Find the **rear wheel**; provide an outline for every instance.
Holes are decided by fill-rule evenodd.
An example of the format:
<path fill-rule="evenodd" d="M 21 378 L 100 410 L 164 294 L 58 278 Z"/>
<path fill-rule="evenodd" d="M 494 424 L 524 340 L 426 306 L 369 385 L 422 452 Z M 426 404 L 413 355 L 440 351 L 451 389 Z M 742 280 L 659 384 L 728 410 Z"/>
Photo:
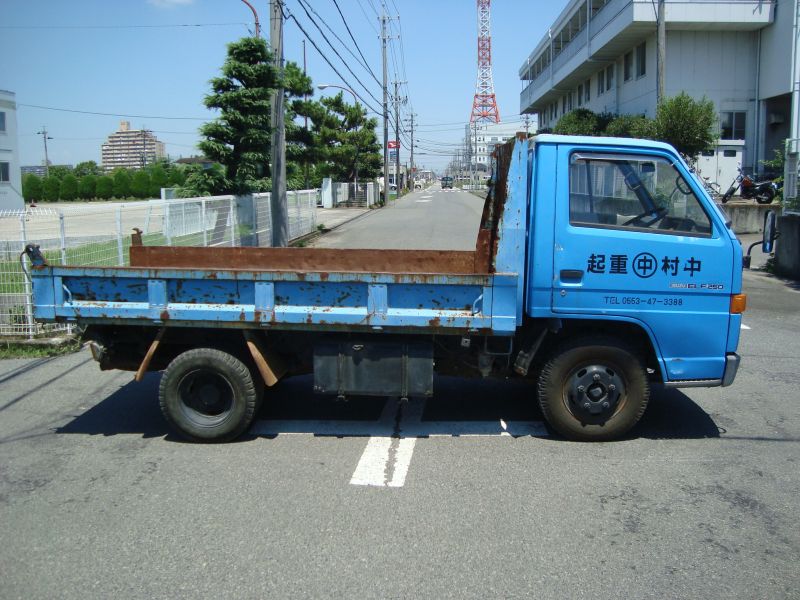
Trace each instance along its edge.
<path fill-rule="evenodd" d="M 616 439 L 624 435 L 639 421 L 647 406 L 649 399 L 649 387 L 645 368 L 634 353 L 616 340 L 608 338 L 590 338 L 571 342 L 561 347 L 542 369 L 538 386 L 540 407 L 549 424 L 568 439 L 579 441 L 603 441 Z"/>
<path fill-rule="evenodd" d="M 209 348 L 199 348 L 185 352 L 174 359 L 163 373 L 159 391 L 160 407 L 167 421 L 184 437 L 192 441 L 209 442 L 222 442 L 234 439 L 247 430 L 260 404 L 260 392 L 248 367 L 236 357 L 220 350 Z"/>

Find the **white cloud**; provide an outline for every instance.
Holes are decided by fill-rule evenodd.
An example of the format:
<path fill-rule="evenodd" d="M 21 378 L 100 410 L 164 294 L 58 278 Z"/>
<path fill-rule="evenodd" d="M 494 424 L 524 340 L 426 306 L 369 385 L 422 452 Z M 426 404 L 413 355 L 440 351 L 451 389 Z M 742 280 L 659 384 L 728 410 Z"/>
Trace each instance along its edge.
<path fill-rule="evenodd" d="M 147 0 L 148 3 L 159 8 L 172 8 L 178 6 L 182 6 L 192 4 L 195 0 Z"/>

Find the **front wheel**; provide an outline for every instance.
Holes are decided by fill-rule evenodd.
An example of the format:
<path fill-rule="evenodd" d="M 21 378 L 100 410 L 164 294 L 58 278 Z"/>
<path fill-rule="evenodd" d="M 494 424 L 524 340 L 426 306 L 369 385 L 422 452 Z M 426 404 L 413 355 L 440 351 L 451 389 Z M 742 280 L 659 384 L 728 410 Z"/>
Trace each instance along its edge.
<path fill-rule="evenodd" d="M 758 204 L 771 204 L 776 194 L 774 188 L 770 187 L 766 187 L 760 194 L 756 196 L 756 200 Z"/>
<path fill-rule="evenodd" d="M 228 353 L 213 348 L 198 348 L 182 353 L 172 361 L 162 375 L 159 391 L 160 407 L 167 421 L 184 437 L 192 441 L 207 442 L 223 442 L 235 439 L 248 428 L 258 408 L 260 395 L 250 371 L 242 361 Z"/>
<path fill-rule="evenodd" d="M 543 367 L 538 384 L 539 404 L 546 419 L 553 428 L 568 439 L 578 441 L 604 441 L 617 439 L 629 431 L 639 420 L 645 411 L 649 400 L 649 387 L 645 368 L 635 354 L 617 341 L 609 338 L 590 338 L 571 342 L 561 347 Z"/>

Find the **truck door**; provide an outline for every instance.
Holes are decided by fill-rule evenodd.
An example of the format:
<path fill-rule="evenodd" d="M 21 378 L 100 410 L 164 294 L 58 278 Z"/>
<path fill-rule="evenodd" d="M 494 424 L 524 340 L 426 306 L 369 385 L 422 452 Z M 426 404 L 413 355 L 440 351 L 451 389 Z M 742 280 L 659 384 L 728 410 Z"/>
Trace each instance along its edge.
<path fill-rule="evenodd" d="M 683 166 L 666 152 L 635 149 L 607 152 L 559 147 L 558 178 L 557 185 L 552 306 L 554 312 L 627 320 L 640 323 L 653 334 L 670 380 L 712 379 L 722 377 L 727 337 L 733 261 L 732 243 L 722 223 L 700 202 L 693 178 L 688 177 Z"/>

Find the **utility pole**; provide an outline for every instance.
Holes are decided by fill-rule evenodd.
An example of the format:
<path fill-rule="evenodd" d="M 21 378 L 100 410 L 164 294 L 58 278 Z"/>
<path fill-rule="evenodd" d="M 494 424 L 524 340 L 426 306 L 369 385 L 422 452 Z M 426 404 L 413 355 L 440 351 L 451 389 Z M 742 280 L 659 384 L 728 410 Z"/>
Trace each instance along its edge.
<path fill-rule="evenodd" d="M 304 165 L 304 186 L 306 190 L 309 189 L 309 166 L 307 162 Z M 305 39 L 302 40 L 303 56 L 303 74 L 306 75 L 307 74 L 306 51 L 306 43 Z M 307 113 L 304 117 L 304 127 L 306 132 L 308 132 L 308 117 Z M 308 99 L 308 95 L 305 95 L 304 99 L 307 103 Z"/>
<path fill-rule="evenodd" d="M 388 206 L 389 195 L 388 162 L 388 78 L 387 55 L 387 42 L 388 38 L 386 30 L 386 24 L 388 20 L 384 9 L 384 13 L 380 16 L 381 26 L 382 57 L 383 75 L 383 135 L 383 161 L 384 183 L 384 204 Z"/>
<path fill-rule="evenodd" d="M 394 94 L 395 116 L 395 136 L 398 146 L 396 150 L 396 160 L 395 183 L 397 187 L 398 195 L 400 190 L 399 174 L 400 164 L 400 144 L 399 121 L 399 108 L 401 100 L 399 94 L 399 85 L 405 82 L 394 81 Z"/>
<path fill-rule="evenodd" d="M 415 141 L 414 136 L 414 125 L 415 113 L 410 114 L 410 131 L 411 137 L 410 158 L 411 172 L 415 174 L 416 173 L 414 161 L 414 145 Z"/>
<path fill-rule="evenodd" d="M 657 33 L 657 103 L 663 102 L 664 97 L 665 75 L 666 28 L 665 17 L 665 0 L 658 0 Z"/>
<path fill-rule="evenodd" d="M 285 134 L 284 111 L 284 91 L 281 86 L 274 90 L 271 105 L 271 119 L 272 133 L 271 154 L 272 170 L 271 168 L 272 186 L 271 201 L 272 247 L 286 247 L 288 243 L 288 211 L 286 193 Z M 273 54 L 274 64 L 280 78 L 283 68 L 283 29 L 282 0 L 270 0 L 270 41 Z"/>
<path fill-rule="evenodd" d="M 37 132 L 37 135 L 42 135 L 44 144 L 45 164 L 44 162 L 45 170 L 45 177 L 49 177 L 49 160 L 48 156 L 47 139 L 54 139 L 48 136 L 48 133 L 46 129 L 46 126 L 42 126 L 41 131 Z"/>

